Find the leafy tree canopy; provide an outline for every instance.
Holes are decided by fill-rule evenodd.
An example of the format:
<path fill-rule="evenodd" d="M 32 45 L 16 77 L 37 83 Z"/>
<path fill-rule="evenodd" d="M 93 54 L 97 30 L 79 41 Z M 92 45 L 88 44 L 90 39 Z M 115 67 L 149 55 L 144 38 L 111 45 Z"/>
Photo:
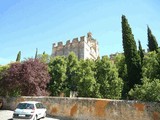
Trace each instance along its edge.
<path fill-rule="evenodd" d="M 82 97 L 100 97 L 99 94 L 99 85 L 96 81 L 95 76 L 94 78 L 95 74 L 95 70 L 94 72 L 95 66 L 95 62 L 91 60 L 87 60 L 89 59 L 85 60 L 82 60 L 80 61 L 79 74 L 78 73 L 79 77 L 78 90 L 78 95 Z"/>
<path fill-rule="evenodd" d="M 78 59 L 74 52 L 71 52 L 68 56 L 66 61 L 67 61 L 66 76 L 67 76 L 66 83 L 67 90 L 66 91 L 67 97 L 70 93 L 70 91 L 77 91 L 78 81 L 79 80 L 78 73 L 79 69 L 78 71 L 79 63 Z"/>
<path fill-rule="evenodd" d="M 39 95 L 47 95 L 46 86 L 47 88 L 47 83 L 48 83 L 50 78 L 48 72 L 47 66 L 43 63 L 41 62 L 37 59 L 28 59 L 30 60 L 24 61 L 21 63 L 12 63 L 7 71 L 7 72 L 6 76 L 2 79 L 3 89 L 3 95 L 6 96 L 6 95 L 13 96 L 22 95 L 26 96 Z"/>
<path fill-rule="evenodd" d="M 49 85 L 49 89 L 51 93 L 51 95 L 55 96 L 59 96 L 61 93 L 65 92 L 66 87 L 65 83 L 66 85 L 66 77 L 67 79 L 66 73 L 66 69 L 67 65 L 66 58 L 58 56 L 59 57 L 55 57 L 49 64 L 49 71 L 51 78 Z"/>
<path fill-rule="evenodd" d="M 103 57 L 102 58 L 102 59 L 97 61 L 96 64 L 97 69 L 96 74 L 97 78 L 96 79 L 100 86 L 99 90 L 102 98 L 118 99 L 121 98 L 122 89 L 123 87 L 123 83 L 122 79 L 118 77 L 118 71 L 115 66 L 110 60 L 107 56 Z"/>
<path fill-rule="evenodd" d="M 160 96 L 159 92 L 160 88 L 160 79 L 156 79 L 152 80 L 145 78 L 143 80 L 143 85 L 136 85 L 134 89 L 130 89 L 132 90 L 128 93 L 132 96 L 133 99 L 144 101 L 158 101 L 156 102 L 160 101 Z"/>
<path fill-rule="evenodd" d="M 41 62 L 48 64 L 53 58 L 49 55 L 44 52 L 42 53 L 44 54 L 38 54 L 37 57 Z"/>
<path fill-rule="evenodd" d="M 143 77 L 146 77 L 151 80 L 158 79 L 160 79 L 160 53 L 156 53 L 154 50 L 154 52 L 150 52 L 145 55 L 144 59 L 143 63 L 144 62 L 142 69 L 143 75 L 142 73 Z"/>

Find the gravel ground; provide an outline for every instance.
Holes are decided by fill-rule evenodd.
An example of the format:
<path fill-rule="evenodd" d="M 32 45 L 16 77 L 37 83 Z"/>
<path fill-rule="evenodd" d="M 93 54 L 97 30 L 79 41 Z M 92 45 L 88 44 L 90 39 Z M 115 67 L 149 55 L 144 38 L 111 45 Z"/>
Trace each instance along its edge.
<path fill-rule="evenodd" d="M 12 120 L 13 111 L 7 110 L 0 110 L 0 120 Z M 40 120 L 58 120 L 60 119 L 51 118 L 46 117 L 46 118 Z"/>

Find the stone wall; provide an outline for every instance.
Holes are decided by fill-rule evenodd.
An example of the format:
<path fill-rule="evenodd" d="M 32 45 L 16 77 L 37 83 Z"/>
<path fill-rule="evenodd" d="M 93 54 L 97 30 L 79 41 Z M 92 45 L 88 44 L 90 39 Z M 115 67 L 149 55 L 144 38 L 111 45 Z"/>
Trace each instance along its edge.
<path fill-rule="evenodd" d="M 154 102 L 147 102 L 129 101 L 115 100 L 103 99 L 83 98 L 77 98 L 57 97 L 28 97 L 6 98 L 0 97 L 1 98 L 3 99 L 3 108 L 7 109 L 14 110 L 17 104 L 21 101 L 31 100 L 43 102 L 47 109 L 48 114 L 61 119 L 62 120 L 90 120 L 160 120 L 160 103 Z"/>

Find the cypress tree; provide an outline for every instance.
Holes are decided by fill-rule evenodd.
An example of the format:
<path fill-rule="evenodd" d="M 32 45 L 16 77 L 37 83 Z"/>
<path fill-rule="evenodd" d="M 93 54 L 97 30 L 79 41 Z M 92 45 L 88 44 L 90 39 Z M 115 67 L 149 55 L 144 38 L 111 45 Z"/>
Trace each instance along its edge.
<path fill-rule="evenodd" d="M 19 51 L 17 55 L 16 61 L 19 62 L 20 62 L 21 56 L 21 51 Z"/>
<path fill-rule="evenodd" d="M 154 51 L 158 52 L 158 44 L 155 37 L 152 33 L 151 28 L 150 30 L 149 26 L 147 26 L 147 30 L 148 40 L 148 47 L 149 51 Z"/>
<path fill-rule="evenodd" d="M 36 48 L 35 60 L 36 58 L 37 60 L 38 53 L 38 49 Z"/>
<path fill-rule="evenodd" d="M 141 44 L 140 40 L 138 41 L 139 45 L 139 53 L 141 60 L 141 65 L 143 62 L 144 54 Z"/>
<path fill-rule="evenodd" d="M 46 54 L 44 50 L 43 55 L 45 55 Z"/>
<path fill-rule="evenodd" d="M 140 84 L 141 82 L 141 70 L 140 57 L 138 53 L 136 43 L 134 39 L 134 34 L 133 36 L 132 31 L 129 24 L 128 25 L 128 21 L 124 15 L 122 15 L 122 34 L 123 46 L 125 58 L 125 61 L 127 65 L 127 70 L 128 78 L 126 82 L 127 84 L 126 92 L 128 95 L 128 91 L 132 88 L 133 88 L 135 84 Z"/>

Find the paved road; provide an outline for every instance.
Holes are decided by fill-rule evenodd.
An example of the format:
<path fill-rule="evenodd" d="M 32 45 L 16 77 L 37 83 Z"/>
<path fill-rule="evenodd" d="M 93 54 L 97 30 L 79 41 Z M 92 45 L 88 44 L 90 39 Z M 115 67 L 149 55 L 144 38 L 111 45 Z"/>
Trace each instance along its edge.
<path fill-rule="evenodd" d="M 12 120 L 13 111 L 5 110 L 0 110 L 0 120 Z M 51 118 L 47 117 L 43 119 L 40 120 L 58 120 L 60 119 Z"/>

